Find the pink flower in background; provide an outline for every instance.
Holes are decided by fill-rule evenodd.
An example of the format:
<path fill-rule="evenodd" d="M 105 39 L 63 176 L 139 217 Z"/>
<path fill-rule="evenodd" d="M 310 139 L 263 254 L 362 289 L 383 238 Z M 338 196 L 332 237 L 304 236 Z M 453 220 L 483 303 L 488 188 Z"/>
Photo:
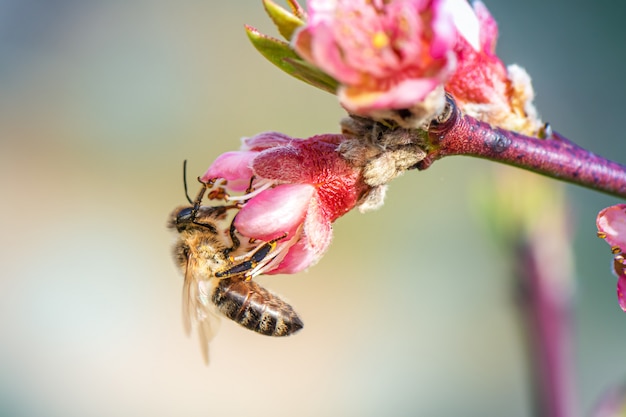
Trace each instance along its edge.
<path fill-rule="evenodd" d="M 293 139 L 280 133 L 268 132 L 244 140 L 243 150 L 225 153 L 218 158 L 201 178 L 204 183 L 226 178 L 228 191 L 247 191 L 243 196 L 227 196 L 228 200 L 244 202 L 234 222 L 237 232 L 248 238 L 266 242 L 277 238 L 276 257 L 262 272 L 267 274 L 294 273 L 303 270 L 317 262 L 329 246 L 332 235 L 331 223 L 360 203 L 371 189 L 362 180 L 361 170 L 352 166 L 336 152 L 337 145 L 344 139 L 341 135 L 320 135 L 305 139 Z"/>
<path fill-rule="evenodd" d="M 342 105 L 350 112 L 364 116 L 370 116 L 380 110 L 412 108 L 416 103 L 423 101 L 452 74 L 455 62 L 453 50 L 457 37 L 457 32 L 452 16 L 456 4 L 464 4 L 469 9 L 465 0 L 309 0 L 308 5 L 308 19 L 306 25 L 296 33 L 293 39 L 293 46 L 299 55 L 337 80 L 340 84 L 337 94 Z M 439 94 L 443 97 L 443 92 L 440 88 Z"/>
<path fill-rule="evenodd" d="M 614 256 L 613 268 L 615 273 L 618 277 L 617 290 L 618 300 L 622 309 L 626 312 L 626 260 L 624 254 L 624 249 L 626 249 L 626 204 L 619 204 L 604 209 L 598 215 L 597 220 L 598 236 L 604 239 L 611 246 L 611 250 Z"/>
<path fill-rule="evenodd" d="M 588 415 L 595 417 L 622 417 L 626 415 L 626 386 L 623 382 L 619 385 L 613 385 L 604 393 L 600 401 L 596 405 L 592 413 Z"/>

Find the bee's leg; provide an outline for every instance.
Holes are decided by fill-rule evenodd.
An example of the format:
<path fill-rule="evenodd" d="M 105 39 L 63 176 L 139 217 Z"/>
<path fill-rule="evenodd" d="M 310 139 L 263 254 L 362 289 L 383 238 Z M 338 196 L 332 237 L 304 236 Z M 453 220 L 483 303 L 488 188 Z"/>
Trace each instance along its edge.
<path fill-rule="evenodd" d="M 216 272 L 215 275 L 218 278 L 229 278 L 240 275 L 244 274 L 251 269 L 256 265 L 251 260 L 247 260 L 236 265 L 224 271 Z"/>
<path fill-rule="evenodd" d="M 256 261 L 254 266 L 250 270 L 246 272 L 246 280 L 250 280 L 254 277 L 261 274 L 266 270 L 272 269 L 270 267 L 277 266 L 287 253 L 282 250 L 286 248 L 283 247 L 277 251 L 275 251 L 278 241 L 287 237 L 287 233 L 284 233 L 283 235 L 261 246 L 252 256 L 252 260 Z M 281 257 L 281 252 L 283 253 Z"/>
<path fill-rule="evenodd" d="M 271 240 L 267 242 L 262 245 L 251 255 L 250 260 L 257 264 L 265 259 L 267 255 L 275 249 L 278 241 L 283 239 L 287 237 L 287 233 L 284 234 L 277 238 Z"/>
<path fill-rule="evenodd" d="M 240 241 L 238 237 L 236 235 L 236 229 L 234 224 L 236 216 L 236 214 L 232 219 L 229 230 L 229 234 L 232 244 L 231 248 L 227 249 L 226 253 L 225 253 L 227 256 L 232 252 L 237 250 L 240 246 Z"/>
<path fill-rule="evenodd" d="M 219 278 L 228 278 L 237 275 L 245 274 L 247 280 L 251 279 L 253 274 L 246 274 L 250 271 L 253 270 L 263 263 L 264 264 L 273 258 L 268 258 L 268 256 L 276 247 L 278 241 L 283 239 L 288 235 L 285 233 L 281 236 L 271 240 L 261 245 L 251 253 L 246 254 L 243 262 L 239 263 L 228 269 L 215 273 L 215 276 Z"/>
<path fill-rule="evenodd" d="M 248 194 L 254 191 L 253 182 L 255 180 L 255 176 L 253 175 L 250 179 L 249 185 L 245 192 L 245 194 Z"/>

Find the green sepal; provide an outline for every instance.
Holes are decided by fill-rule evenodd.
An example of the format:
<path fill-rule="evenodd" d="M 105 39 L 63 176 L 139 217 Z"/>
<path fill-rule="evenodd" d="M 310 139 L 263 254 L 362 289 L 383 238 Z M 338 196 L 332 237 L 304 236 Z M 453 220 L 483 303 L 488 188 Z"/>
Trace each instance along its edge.
<path fill-rule="evenodd" d="M 295 71 L 292 75 L 313 86 L 332 94 L 336 94 L 339 83 L 333 78 L 316 67 L 298 57 L 296 59 L 290 58 L 286 58 L 286 61 L 293 66 Z"/>
<path fill-rule="evenodd" d="M 251 26 L 246 25 L 245 28 L 247 34 L 254 47 L 267 59 L 279 68 L 290 75 L 325 91 L 335 94 L 338 85 L 337 81 L 320 70 L 304 61 L 291 49 L 289 44 L 283 41 L 263 34 Z"/>
<path fill-rule="evenodd" d="M 286 0 L 287 3 L 290 7 L 293 15 L 294 15 L 298 18 L 304 21 L 306 21 L 306 14 L 304 10 L 296 0 Z"/>
<path fill-rule="evenodd" d="M 263 0 L 263 4 L 267 13 L 276 26 L 281 35 L 287 40 L 290 41 L 294 33 L 299 27 L 305 25 L 305 20 L 293 13 L 302 13 L 302 10 L 297 3 L 290 3 L 290 6 L 293 12 L 290 12 L 278 5 L 271 0 Z"/>

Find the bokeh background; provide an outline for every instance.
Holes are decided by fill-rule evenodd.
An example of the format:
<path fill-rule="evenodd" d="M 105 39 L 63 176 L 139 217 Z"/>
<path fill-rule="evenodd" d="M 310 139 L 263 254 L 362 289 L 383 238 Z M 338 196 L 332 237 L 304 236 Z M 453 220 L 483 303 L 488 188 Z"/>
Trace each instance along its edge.
<path fill-rule="evenodd" d="M 476 217 L 471 192 L 475 183 L 492 172 L 490 162 L 459 157 L 441 161 L 425 172 L 412 172 L 392 182 L 384 208 L 371 214 L 351 213 L 336 223 L 334 242 L 327 256 L 310 271 L 298 275 L 263 278 L 264 284 L 290 300 L 306 322 L 304 330 L 292 338 L 266 339 L 225 320 L 211 347 L 212 364 L 204 367 L 196 339 L 184 336 L 180 310 L 181 277 L 171 259 L 172 234 L 164 227 L 169 213 L 183 202 L 182 161 L 188 158 L 190 179 L 202 173 L 219 153 L 238 147 L 240 137 L 274 129 L 298 137 L 337 130 L 343 113 L 333 97 L 285 76 L 261 58 L 249 44 L 242 27 L 245 22 L 275 34 L 258 0 L 206 1 L 192 0 L 150 1 L 0 0 L 0 389 L 0 415 L 61 417 L 186 416 L 530 416 L 527 369 L 507 264 Z M 624 79 L 626 6 L 619 1 L 487 1 L 501 28 L 499 54 L 508 63 L 522 63 L 533 77 L 539 111 L 557 130 L 595 152 L 625 163 L 624 121 L 626 86 Z M 583 416 L 606 388 L 626 378 L 626 316 L 617 307 L 608 246 L 595 237 L 595 214 L 616 199 L 568 185 L 577 273 L 574 352 L 578 407 Z"/>

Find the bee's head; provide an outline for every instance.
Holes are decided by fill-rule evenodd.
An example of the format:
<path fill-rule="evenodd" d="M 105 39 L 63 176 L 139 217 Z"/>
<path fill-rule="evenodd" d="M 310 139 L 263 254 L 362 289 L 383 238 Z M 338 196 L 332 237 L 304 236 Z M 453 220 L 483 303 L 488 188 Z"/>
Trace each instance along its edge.
<path fill-rule="evenodd" d="M 168 223 L 168 228 L 176 229 L 179 233 L 186 229 L 192 225 L 196 216 L 194 213 L 194 206 L 186 206 L 184 207 L 180 207 L 174 210 L 171 214 Z"/>
<path fill-rule="evenodd" d="M 186 207 L 177 208 L 171 215 L 168 225 L 169 228 L 175 228 L 179 233 L 191 229 L 199 229 L 212 231 L 213 233 L 217 234 L 217 230 L 214 222 L 221 219 L 226 215 L 226 208 L 222 206 L 184 206 Z"/>

